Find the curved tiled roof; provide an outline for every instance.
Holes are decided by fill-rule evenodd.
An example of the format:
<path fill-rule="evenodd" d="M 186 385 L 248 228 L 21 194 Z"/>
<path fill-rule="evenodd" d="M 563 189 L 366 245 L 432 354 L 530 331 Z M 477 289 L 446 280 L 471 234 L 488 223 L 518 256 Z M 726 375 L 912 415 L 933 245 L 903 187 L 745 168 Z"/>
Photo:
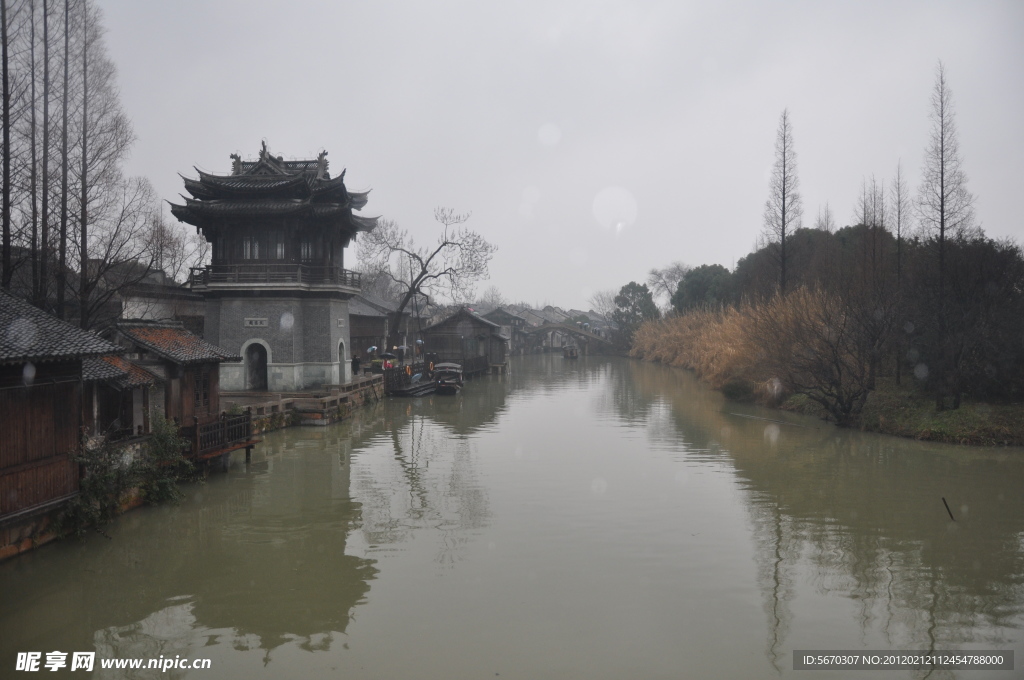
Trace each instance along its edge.
<path fill-rule="evenodd" d="M 91 357 L 83 360 L 83 379 L 87 381 L 92 380 L 112 380 L 123 388 L 129 388 L 155 384 L 163 381 L 158 377 L 144 368 L 121 356 L 110 355 L 99 357 Z"/>
<path fill-rule="evenodd" d="M 442 320 L 421 330 L 425 333 L 436 329 L 442 326 L 449 325 L 459 318 L 470 318 L 480 322 L 492 328 L 495 332 L 500 329 L 500 325 L 476 313 L 465 307 L 462 307 L 453 314 Z"/>
<path fill-rule="evenodd" d="M 82 379 L 86 381 L 109 380 L 124 377 L 127 371 L 119 366 L 105 360 L 108 357 L 88 357 L 82 360 Z"/>
<path fill-rule="evenodd" d="M 241 357 L 205 341 L 186 330 L 180 324 L 172 323 L 125 322 L 116 324 L 117 330 L 133 342 L 162 358 L 181 364 L 229 361 L 240 361 Z"/>
<path fill-rule="evenodd" d="M 378 219 L 352 215 L 352 210 L 361 210 L 367 204 L 368 192 L 348 192 L 344 181 L 345 171 L 333 179 L 328 172 L 327 152 L 323 152 L 315 159 L 288 161 L 270 154 L 264 142 L 257 161 L 244 161 L 233 153 L 233 171 L 231 175 L 215 175 L 196 169 L 199 177 L 195 180 L 182 176 L 185 186 L 192 198 L 184 197 L 185 205 L 171 204 L 171 212 L 179 220 L 204 229 L 222 223 L 225 218 L 249 219 L 255 217 L 313 219 L 352 232 L 373 230 Z"/>
<path fill-rule="evenodd" d="M 90 332 L 82 330 L 0 290 L 0 363 L 16 363 L 66 360 L 119 352 L 117 347 Z"/>

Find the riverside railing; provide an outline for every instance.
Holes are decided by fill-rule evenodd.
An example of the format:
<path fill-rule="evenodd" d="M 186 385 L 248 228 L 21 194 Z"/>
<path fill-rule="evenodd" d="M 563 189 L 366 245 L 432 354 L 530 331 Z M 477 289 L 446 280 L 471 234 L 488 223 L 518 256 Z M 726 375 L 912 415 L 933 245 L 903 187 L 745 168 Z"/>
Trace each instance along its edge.
<path fill-rule="evenodd" d="M 227 448 L 233 444 L 244 442 L 250 439 L 252 435 L 252 420 L 251 409 L 240 415 L 228 415 L 224 413 L 215 421 L 201 425 L 197 417 L 193 417 L 194 424 L 189 433 L 193 456 L 201 457 L 212 452 Z"/>

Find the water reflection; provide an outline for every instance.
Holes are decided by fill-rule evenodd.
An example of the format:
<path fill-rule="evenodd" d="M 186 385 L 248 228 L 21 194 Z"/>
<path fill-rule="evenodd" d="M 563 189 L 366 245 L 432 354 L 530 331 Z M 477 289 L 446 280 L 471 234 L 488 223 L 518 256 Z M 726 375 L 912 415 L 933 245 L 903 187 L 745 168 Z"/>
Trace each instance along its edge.
<path fill-rule="evenodd" d="M 454 397 L 437 396 L 410 400 L 389 400 L 374 407 L 382 416 L 385 425 L 377 435 L 361 445 L 360 452 L 370 462 L 356 482 L 359 494 L 368 500 L 362 530 L 371 551 L 389 550 L 395 545 L 408 541 L 421 530 L 428 529 L 437 536 L 436 562 L 450 566 L 459 561 L 462 548 L 471 536 L 486 526 L 490 514 L 486 492 L 476 468 L 474 452 L 474 435 L 496 420 L 504 408 L 506 390 L 483 381 L 469 386 Z M 386 451 L 385 457 L 374 455 Z"/>
<path fill-rule="evenodd" d="M 0 565 L 0 665 L 22 650 L 98 650 L 101 656 L 214 658 L 217 677 L 656 677 L 761 677 L 789 673 L 792 649 L 1018 647 L 1024 613 L 1024 458 L 1020 451 L 984 452 L 922 444 L 836 429 L 816 421 L 723 401 L 683 372 L 622 360 L 544 356 L 515 360 L 512 374 L 471 380 L 459 396 L 382 401 L 341 425 L 289 429 L 269 434 L 247 467 L 239 456 L 230 471 L 191 489 L 185 504 L 130 513 L 112 527 L 111 535 L 46 547 Z M 951 523 L 941 498 L 946 497 L 957 518 Z"/>
<path fill-rule="evenodd" d="M 747 491 L 744 495 L 757 548 L 756 562 L 767 622 L 766 652 L 776 671 L 788 666 L 789 653 L 802 642 L 789 639 L 799 581 L 811 584 L 814 594 L 850 599 L 862 639 L 849 642 L 889 649 L 937 649 L 1001 647 L 1007 643 L 1007 632 L 1018 627 L 1024 608 L 1024 496 L 1020 492 L 1024 463 L 1020 450 L 987 451 L 907 441 L 836 428 L 805 419 L 729 402 L 708 393 L 685 373 L 633 362 L 622 366 L 613 401 L 623 419 L 653 418 L 659 404 L 669 404 L 673 429 L 666 433 L 662 423 L 649 432 L 655 444 L 687 442 L 686 458 L 727 458 Z M 959 512 L 952 523 L 941 501 L 944 496 Z M 821 612 L 803 611 L 810 618 Z"/>
<path fill-rule="evenodd" d="M 268 664 L 273 650 L 287 643 L 309 650 L 329 648 L 338 634 L 345 632 L 355 607 L 364 601 L 377 572 L 373 560 L 345 553 L 348 535 L 362 525 L 361 504 L 350 499 L 350 451 L 359 431 L 341 437 L 338 429 L 317 431 L 286 430 L 267 438 L 248 469 L 238 460 L 227 475 L 213 476 L 206 484 L 194 486 L 185 502 L 177 507 L 148 508 L 129 514 L 111 528 L 111 540 L 95 535 L 82 542 L 66 541 L 0 566 L 0 581 L 25 583 L 26 587 L 5 594 L 0 609 L 0 637 L 6 650 L 97 650 L 101 657 L 211 656 L 211 647 L 226 645 L 235 650 L 259 650 Z M 55 612 L 67 618 L 56 632 L 51 617 Z"/>

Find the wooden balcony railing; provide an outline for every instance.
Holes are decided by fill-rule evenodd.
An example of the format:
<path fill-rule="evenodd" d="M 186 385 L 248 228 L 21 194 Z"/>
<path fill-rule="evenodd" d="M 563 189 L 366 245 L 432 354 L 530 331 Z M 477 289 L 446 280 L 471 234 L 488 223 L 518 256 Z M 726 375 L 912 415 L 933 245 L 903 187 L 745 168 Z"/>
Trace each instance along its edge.
<path fill-rule="evenodd" d="M 200 425 L 198 418 L 193 417 L 194 425 L 188 428 L 182 428 L 182 435 L 188 437 L 192 445 L 192 456 L 201 457 L 221 450 L 228 449 L 237 444 L 243 443 L 251 439 L 253 431 L 251 410 L 244 413 L 231 416 L 224 414 L 217 420 Z"/>
<path fill-rule="evenodd" d="M 338 267 L 300 264 L 247 264 L 213 265 L 191 269 L 190 281 L 193 287 L 204 287 L 214 284 L 251 284 L 256 283 L 277 284 L 324 285 L 336 285 L 359 288 L 361 281 L 361 274 Z"/>

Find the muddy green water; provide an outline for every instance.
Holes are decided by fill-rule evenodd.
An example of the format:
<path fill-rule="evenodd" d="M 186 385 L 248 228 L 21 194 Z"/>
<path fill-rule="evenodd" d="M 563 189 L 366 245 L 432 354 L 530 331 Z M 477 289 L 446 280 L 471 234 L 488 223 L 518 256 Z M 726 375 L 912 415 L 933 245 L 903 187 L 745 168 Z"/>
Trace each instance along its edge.
<path fill-rule="evenodd" d="M 97 671 L 93 677 L 465 679 L 469 678 L 836 678 L 852 673 L 793 671 L 793 649 L 1014 649 L 1017 670 L 1024 665 L 1024 453 L 932 445 L 836 429 L 816 421 L 725 401 L 681 371 L 623 360 L 545 356 L 514 360 L 511 375 L 471 381 L 460 396 L 384 401 L 335 426 L 295 428 L 268 434 L 248 466 L 238 454 L 227 473 L 190 487 L 182 505 L 132 511 L 102 535 L 55 544 L 0 564 L 0 677 L 34 677 L 14 670 L 16 651 L 95 651 L 99 657 L 210 658 L 211 671 Z M 935 671 L 929 677 L 1021 678 L 1017 672 Z M 853 677 L 925 677 L 924 671 L 852 672 Z M 957 516 L 951 523 L 942 496 Z"/>

